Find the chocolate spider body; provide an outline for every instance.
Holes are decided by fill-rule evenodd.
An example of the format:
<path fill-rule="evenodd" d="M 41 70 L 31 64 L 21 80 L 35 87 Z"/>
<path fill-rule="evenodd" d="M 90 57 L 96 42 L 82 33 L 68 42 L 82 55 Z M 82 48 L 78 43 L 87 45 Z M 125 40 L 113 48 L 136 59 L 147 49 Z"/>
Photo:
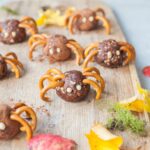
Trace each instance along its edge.
<path fill-rule="evenodd" d="M 16 76 L 16 78 L 19 78 L 21 75 L 21 70 L 23 70 L 23 66 L 22 64 L 18 59 L 16 54 L 12 52 L 7 53 L 5 56 L 2 56 L 0 53 L 0 79 L 2 79 L 7 76 L 8 70 L 7 64 L 8 65 L 10 65 L 11 66 L 13 71 L 11 72 L 14 72 Z"/>
<path fill-rule="evenodd" d="M 96 93 L 96 99 L 99 99 L 101 96 L 102 91 L 104 90 L 105 84 L 105 83 L 98 69 L 94 67 L 89 67 L 84 69 L 83 73 L 79 71 L 75 70 L 70 71 L 63 73 L 59 70 L 54 68 L 48 70 L 46 74 L 43 75 L 40 79 L 39 83 L 40 91 L 40 95 L 41 99 L 45 101 L 49 101 L 50 100 L 49 97 L 45 96 L 49 89 L 56 89 L 56 92 L 58 96 L 59 96 L 66 101 L 73 102 L 78 102 L 84 100 L 85 98 L 88 94 L 91 86 L 95 89 Z M 46 79 L 49 83 L 47 87 L 46 85 L 45 87 L 44 82 Z M 97 80 L 95 81 L 91 80 L 93 79 L 88 79 L 88 77 L 92 77 L 93 78 Z"/>
<path fill-rule="evenodd" d="M 43 50 L 44 54 L 49 60 L 51 62 L 60 61 L 64 61 L 70 58 L 71 54 L 71 52 L 70 48 L 69 48 L 66 46 L 67 42 L 67 38 L 65 36 L 61 35 L 52 35 L 54 36 L 50 36 L 48 39 L 48 40 L 47 44 Z"/>
<path fill-rule="evenodd" d="M 31 18 L 29 17 L 25 17 L 20 20 L 20 21 L 15 19 L 11 19 L 7 20 L 4 22 L 0 22 L 0 41 L 6 44 L 13 44 L 22 42 L 26 40 L 27 37 L 26 28 L 30 34 L 34 34 L 38 32 L 35 21 Z"/>
<path fill-rule="evenodd" d="M 92 30 L 96 28 L 97 28 L 98 22 L 98 20 L 94 19 L 96 16 L 96 12 L 88 8 L 81 10 L 77 13 L 81 14 L 81 17 L 77 20 L 76 27 L 81 31 L 87 31 Z"/>
<path fill-rule="evenodd" d="M 97 8 L 99 9 L 94 10 L 87 8 L 80 10 L 71 15 L 68 22 L 68 26 L 70 33 L 74 33 L 73 29 L 76 28 L 77 30 L 84 31 L 89 31 L 95 29 L 99 26 L 103 26 L 106 30 L 106 33 L 109 34 L 110 34 L 110 25 L 108 20 L 106 19 L 104 10 L 101 8 Z M 100 12 L 102 15 L 97 14 Z"/>
<path fill-rule="evenodd" d="M 94 58 L 95 61 L 99 64 L 103 66 L 111 68 L 115 68 L 120 67 L 126 65 L 131 61 L 135 59 L 135 51 L 132 45 L 129 44 L 125 42 L 118 42 L 114 40 L 110 39 L 108 40 L 104 40 L 103 42 L 91 44 L 85 51 L 84 56 L 85 54 L 85 60 L 83 64 L 83 67 L 87 67 L 88 62 L 92 60 Z"/>
<path fill-rule="evenodd" d="M 0 79 L 4 78 L 7 74 L 7 65 L 3 57 L 0 55 Z"/>
<path fill-rule="evenodd" d="M 7 20 L 4 22 L 0 23 L 0 27 L 3 29 L 1 33 L 0 31 L 0 41 L 4 43 L 9 44 L 19 43 L 25 41 L 26 37 L 26 32 L 24 28 L 19 27 L 19 23 L 21 23 L 17 20 L 13 19 L 11 20 Z"/>
<path fill-rule="evenodd" d="M 82 82 L 86 77 L 82 75 L 82 73 L 81 72 L 76 70 L 71 70 L 73 71 L 69 71 L 65 73 L 65 78 L 63 79 L 64 83 L 64 85 L 60 88 L 56 88 L 57 94 L 59 96 L 63 99 L 70 102 L 77 102 L 85 99 L 85 98 L 88 94 L 90 89 L 90 85 L 86 84 L 85 84 Z"/>
<path fill-rule="evenodd" d="M 6 140 L 14 138 L 20 131 L 26 132 L 27 134 L 27 140 L 29 140 L 32 136 L 34 129 L 35 131 L 37 120 L 36 115 L 33 109 L 22 103 L 17 103 L 14 108 L 12 108 L 9 106 L 5 104 L 0 104 L 0 139 L 2 140 Z M 25 114 L 33 121 L 29 122 L 23 118 L 22 118 L 21 114 L 23 113 L 27 113 Z"/>
<path fill-rule="evenodd" d="M 120 51 L 120 45 L 114 40 L 109 40 L 105 41 L 99 44 L 99 49 L 100 49 L 99 53 L 95 56 L 95 60 L 97 63 L 102 65 L 106 67 L 115 68 L 119 67 L 125 64 L 122 63 L 125 61 L 125 60 L 127 56 L 126 57 L 126 52 L 124 51 Z"/>
<path fill-rule="evenodd" d="M 0 139 L 6 140 L 11 139 L 17 135 L 20 131 L 20 125 L 17 121 L 13 120 L 10 119 L 10 116 L 13 109 L 7 105 L 6 104 L 2 104 L 1 106 L 0 104 Z"/>
<path fill-rule="evenodd" d="M 37 47 L 38 46 L 43 46 L 43 53 L 44 57 L 48 58 L 48 59 L 50 62 L 51 63 L 58 61 L 64 61 L 69 59 L 71 55 L 71 51 L 72 51 L 76 54 L 77 58 L 77 60 L 76 58 L 78 65 L 83 58 L 83 49 L 75 40 L 67 39 L 65 36 L 56 34 L 57 35 L 50 35 L 40 34 L 42 35 L 37 34 L 35 35 L 33 35 L 29 40 L 29 47 L 30 45 L 29 56 L 30 60 L 32 60 L 33 56 L 33 52 Z"/>

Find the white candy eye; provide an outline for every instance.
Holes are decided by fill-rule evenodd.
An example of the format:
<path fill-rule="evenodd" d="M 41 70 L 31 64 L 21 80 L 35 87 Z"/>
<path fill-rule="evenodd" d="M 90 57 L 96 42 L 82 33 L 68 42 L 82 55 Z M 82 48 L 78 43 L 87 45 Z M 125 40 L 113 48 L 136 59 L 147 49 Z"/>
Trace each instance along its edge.
<path fill-rule="evenodd" d="M 16 32 L 13 32 L 11 33 L 13 37 L 16 37 Z"/>
<path fill-rule="evenodd" d="M 80 84 L 77 84 L 76 87 L 76 88 L 79 92 L 82 88 Z"/>
<path fill-rule="evenodd" d="M 69 87 L 66 89 L 67 93 L 71 93 L 72 91 L 73 90 Z"/>
<path fill-rule="evenodd" d="M 6 39 L 9 35 L 7 32 L 4 32 L 4 36 Z"/>
<path fill-rule="evenodd" d="M 120 51 L 118 49 L 116 52 L 116 55 L 120 56 L 118 55 L 120 55 Z"/>
<path fill-rule="evenodd" d="M 53 49 L 51 48 L 50 47 L 49 52 L 52 56 L 53 52 Z"/>
<path fill-rule="evenodd" d="M 56 49 L 57 53 L 60 53 L 61 49 L 59 48 Z"/>
<path fill-rule="evenodd" d="M 90 22 L 93 22 L 94 21 L 94 17 L 92 16 L 90 16 L 89 19 Z"/>
<path fill-rule="evenodd" d="M 2 122 L 0 122 L 0 130 L 5 130 L 6 127 L 4 123 Z"/>
<path fill-rule="evenodd" d="M 112 53 L 109 51 L 107 54 L 108 59 L 112 58 Z"/>
<path fill-rule="evenodd" d="M 82 20 L 83 23 L 86 23 L 87 20 L 86 17 L 83 17 Z"/>

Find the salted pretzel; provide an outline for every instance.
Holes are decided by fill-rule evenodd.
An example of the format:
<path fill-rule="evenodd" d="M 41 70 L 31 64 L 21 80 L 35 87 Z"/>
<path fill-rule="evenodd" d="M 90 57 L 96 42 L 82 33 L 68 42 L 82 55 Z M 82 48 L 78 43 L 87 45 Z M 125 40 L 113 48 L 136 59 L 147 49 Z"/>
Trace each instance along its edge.
<path fill-rule="evenodd" d="M 8 73 L 8 69 L 7 65 L 10 65 L 12 67 L 11 71 L 15 73 L 17 79 L 18 78 L 21 76 L 21 71 L 23 70 L 23 66 L 22 64 L 18 59 L 17 55 L 13 52 L 10 52 L 5 55 L 4 56 L 0 55 L 0 79 L 4 78 L 7 74 Z"/>
<path fill-rule="evenodd" d="M 3 22 L 0 22 L 0 41 L 6 44 L 13 44 L 22 42 L 26 40 L 27 36 L 27 34 L 32 35 L 36 34 L 37 32 L 38 34 L 38 31 L 36 23 L 34 19 L 28 16 L 23 17 L 21 20 L 11 19 L 7 20 Z"/>
<path fill-rule="evenodd" d="M 89 62 L 95 60 L 97 63 L 106 67 L 114 68 L 126 65 L 130 63 L 131 61 L 135 59 L 135 51 L 134 47 L 130 44 L 126 42 L 118 42 L 114 40 L 110 39 L 99 43 L 93 43 L 86 48 L 84 52 L 84 57 L 85 59 L 83 63 L 83 68 L 85 68 L 87 67 Z"/>
<path fill-rule="evenodd" d="M 13 107 L 11 109 L 11 107 L 5 104 L 0 104 L 0 139 L 6 140 L 14 138 L 20 131 L 22 132 L 26 132 L 27 135 L 26 138 L 28 140 L 32 138 L 33 132 L 35 130 L 37 122 L 37 118 L 35 113 L 33 109 L 25 104 L 23 103 L 18 103 Z M 23 114 L 24 112 L 26 115 L 25 117 Z"/>
<path fill-rule="evenodd" d="M 23 17 L 20 21 L 19 26 L 19 27 L 27 29 L 28 32 L 32 35 L 36 34 L 37 32 L 38 34 L 37 24 L 36 26 L 36 21 L 32 18 L 28 16 Z"/>
<path fill-rule="evenodd" d="M 105 83 L 98 69 L 94 67 L 86 67 L 88 68 L 84 68 L 83 73 L 79 71 L 76 70 L 68 71 L 64 73 L 63 73 L 59 70 L 54 68 L 50 69 L 41 77 L 39 81 L 40 95 L 41 99 L 45 101 L 50 101 L 50 98 L 46 96 L 45 96 L 48 91 L 52 89 L 56 89 L 56 91 L 57 95 L 61 97 L 63 99 L 70 102 L 75 102 L 83 100 L 88 94 L 91 86 L 95 89 L 96 93 L 96 100 L 100 99 L 102 91 L 103 91 L 105 87 Z M 46 80 L 48 81 L 48 85 L 46 86 L 44 86 L 44 81 Z M 88 79 L 88 77 L 91 77 L 95 79 L 97 81 L 91 80 L 93 79 Z"/>
<path fill-rule="evenodd" d="M 29 59 L 32 60 L 33 60 L 33 53 L 39 45 L 43 47 L 43 53 L 44 57 L 48 58 L 48 59 L 50 62 L 51 63 L 58 61 L 64 61 L 69 59 L 71 55 L 71 51 L 75 52 L 77 64 L 81 64 L 80 63 L 83 58 L 83 48 L 79 45 L 77 41 L 70 39 L 68 40 L 65 36 L 61 35 L 53 35 L 39 34 L 35 34 L 30 38 L 28 43 L 29 43 L 30 50 L 29 51 Z"/>
<path fill-rule="evenodd" d="M 100 22 L 102 23 L 101 26 L 103 26 L 106 30 L 106 34 L 110 34 L 111 30 L 111 26 L 108 20 L 105 15 L 105 11 L 101 8 L 98 8 L 94 10 L 87 8 L 77 11 L 75 11 L 70 17 L 69 15 L 68 28 L 71 34 L 72 33 L 73 35 L 75 27 L 78 30 L 83 31 L 87 31 L 95 29 L 98 27 Z"/>
<path fill-rule="evenodd" d="M 33 135 L 33 131 L 35 130 L 37 122 L 37 118 L 35 113 L 31 107 L 29 107 L 26 105 L 22 103 L 20 103 L 15 106 L 13 111 L 11 112 L 10 119 L 14 120 L 20 123 L 21 125 L 20 129 L 22 132 L 26 132 L 27 136 L 27 140 L 31 139 L 32 135 Z M 22 119 L 21 115 L 23 112 L 27 113 L 28 117 L 30 117 L 31 121 L 29 122 L 23 118 Z"/>

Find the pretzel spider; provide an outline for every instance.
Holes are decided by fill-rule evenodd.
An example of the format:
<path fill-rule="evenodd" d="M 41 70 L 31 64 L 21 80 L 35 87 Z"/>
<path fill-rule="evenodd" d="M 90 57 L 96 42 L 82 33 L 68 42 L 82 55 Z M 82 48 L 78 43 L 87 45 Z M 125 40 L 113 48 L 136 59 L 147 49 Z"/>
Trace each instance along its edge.
<path fill-rule="evenodd" d="M 26 132 L 27 136 L 26 137 L 27 140 L 31 139 L 32 135 L 33 135 L 33 131 L 35 130 L 37 122 L 37 118 L 35 113 L 33 109 L 32 108 L 28 106 L 23 103 L 17 103 L 15 107 L 13 108 L 5 104 L 1 104 L 0 107 L 0 139 L 2 139 L 6 140 L 14 138 L 20 131 L 22 132 Z M 22 113 L 26 113 L 27 117 L 30 118 L 30 121 L 28 121 L 20 115 L 24 114 Z"/>
<path fill-rule="evenodd" d="M 68 28 L 70 32 L 71 33 L 73 34 L 75 28 L 81 31 L 87 31 L 92 30 L 98 27 L 100 22 L 102 23 L 101 26 L 102 26 L 106 29 L 106 33 L 109 34 L 110 34 L 111 27 L 109 22 L 105 15 L 105 13 L 103 9 L 101 8 L 95 9 L 97 10 L 92 10 L 88 8 L 86 8 L 81 10 L 80 10 L 72 14 L 68 20 L 69 20 L 68 23 Z M 100 13 L 101 13 L 101 15 L 97 14 Z"/>
<path fill-rule="evenodd" d="M 33 53 L 38 46 L 43 46 L 43 54 L 50 62 L 51 63 L 58 61 L 64 61 L 69 59 L 71 55 L 71 51 L 73 51 L 74 52 L 76 56 L 76 60 L 77 64 L 81 64 L 80 63 L 83 58 L 83 49 L 76 41 L 71 39 L 67 39 L 65 36 L 61 35 L 48 35 L 50 36 L 43 34 L 35 34 L 37 35 L 33 35 L 29 40 L 29 47 L 30 45 L 29 56 L 29 57 L 31 61 L 33 57 Z"/>
<path fill-rule="evenodd" d="M 3 57 L 0 53 L 0 79 L 1 79 L 7 76 L 8 70 L 7 64 L 8 66 L 9 64 L 12 68 L 11 71 L 15 73 L 16 78 L 19 78 L 21 75 L 21 70 L 23 70 L 23 66 L 22 64 L 18 59 L 17 55 L 15 53 L 11 52 L 8 53 L 4 56 Z"/>
<path fill-rule="evenodd" d="M 91 86 L 95 89 L 96 93 L 96 100 L 100 99 L 100 98 L 105 86 L 105 83 L 98 69 L 94 67 L 88 67 L 83 70 L 83 73 L 79 71 L 76 70 L 68 71 L 64 73 L 63 73 L 59 70 L 54 68 L 50 69 L 41 77 L 39 82 L 40 92 L 40 96 L 42 100 L 46 101 L 50 101 L 49 97 L 45 96 L 49 89 L 56 89 L 56 91 L 57 95 L 66 101 L 72 102 L 76 102 L 84 100 L 84 99 L 88 94 Z M 47 80 L 48 80 L 48 86 L 44 86 L 44 81 Z M 93 78 L 97 80 L 95 81 L 91 79 L 88 79 L 88 77 L 92 77 Z"/>
<path fill-rule="evenodd" d="M 30 17 L 26 16 L 24 17 L 20 20 L 21 21 L 13 19 L 9 20 L 7 20 L 4 22 L 0 22 L 0 41 L 6 44 L 11 44 L 18 43 L 22 42 L 26 40 L 27 35 L 26 31 L 30 34 L 32 35 L 37 33 L 38 31 L 36 23 L 34 19 Z"/>
<path fill-rule="evenodd" d="M 135 50 L 133 46 L 126 42 L 118 42 L 114 40 L 110 39 L 99 43 L 93 43 L 85 49 L 84 54 L 85 59 L 83 63 L 83 68 L 86 68 L 89 62 L 93 60 L 93 59 L 99 64 L 106 67 L 115 68 L 129 64 L 129 62 L 130 62 L 135 59 Z"/>

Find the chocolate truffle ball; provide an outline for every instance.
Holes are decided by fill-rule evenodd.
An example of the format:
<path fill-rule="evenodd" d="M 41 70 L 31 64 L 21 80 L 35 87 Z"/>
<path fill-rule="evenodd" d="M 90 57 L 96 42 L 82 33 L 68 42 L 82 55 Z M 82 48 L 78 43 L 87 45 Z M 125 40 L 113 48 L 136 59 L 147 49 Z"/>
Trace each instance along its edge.
<path fill-rule="evenodd" d="M 64 83 L 64 86 L 56 89 L 56 92 L 58 96 L 59 96 L 66 101 L 73 102 L 78 102 L 84 100 L 87 95 L 88 95 L 90 88 L 90 86 L 85 84 L 83 84 L 82 80 L 85 79 L 85 78 L 80 71 L 73 70 L 71 71 L 65 72 L 65 78 L 63 79 Z"/>
<path fill-rule="evenodd" d="M 0 22 L 0 41 L 4 43 L 9 44 L 19 43 L 25 41 L 26 37 L 26 32 L 24 28 L 19 27 L 19 23 L 21 23 L 17 20 L 13 19 L 11 20 L 7 20 L 4 22 Z"/>
<path fill-rule="evenodd" d="M 77 21 L 76 26 L 78 30 L 83 31 L 88 31 L 96 28 L 97 26 L 98 21 L 95 19 L 96 15 L 96 14 L 97 13 L 92 10 L 88 8 L 81 10 L 77 13 L 81 15 L 81 16 Z"/>
<path fill-rule="evenodd" d="M 20 125 L 19 123 L 15 121 L 10 119 L 10 115 L 12 110 L 8 105 L 2 104 L 0 106 L 0 139 L 2 140 L 6 140 L 11 139 L 15 136 L 20 132 Z"/>
<path fill-rule="evenodd" d="M 68 59 L 71 55 L 71 51 L 66 45 L 67 41 L 68 41 L 66 37 L 62 35 L 53 35 L 49 37 L 48 40 L 47 44 L 43 51 L 44 51 L 44 54 L 47 58 L 48 56 L 49 61 L 51 62 L 60 61 L 64 61 Z"/>
<path fill-rule="evenodd" d="M 1 55 L 0 56 L 0 79 L 4 78 L 7 74 L 7 65 L 5 61 Z"/>
<path fill-rule="evenodd" d="M 97 55 L 95 57 L 95 61 L 99 64 L 106 67 L 115 68 L 122 66 L 124 61 L 126 58 L 127 57 L 125 52 L 124 52 L 120 50 L 120 45 L 116 42 L 118 41 L 113 40 L 109 39 L 111 40 L 106 40 L 100 43 L 99 46 L 99 51 Z"/>

